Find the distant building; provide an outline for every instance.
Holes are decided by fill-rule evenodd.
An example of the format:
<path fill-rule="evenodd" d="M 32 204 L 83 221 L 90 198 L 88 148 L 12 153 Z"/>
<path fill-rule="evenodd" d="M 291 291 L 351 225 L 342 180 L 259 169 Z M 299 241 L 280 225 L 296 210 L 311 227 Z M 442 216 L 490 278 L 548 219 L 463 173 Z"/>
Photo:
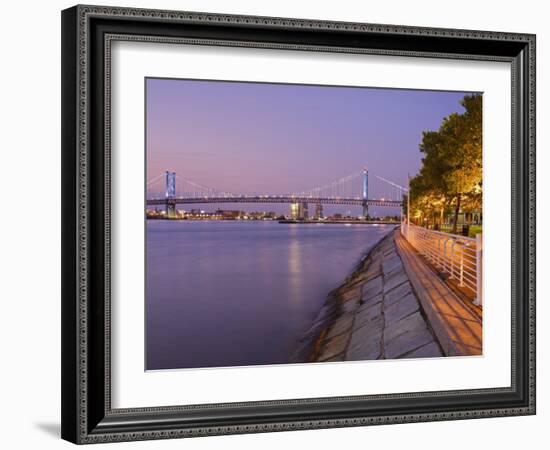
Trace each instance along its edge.
<path fill-rule="evenodd" d="M 299 219 L 307 220 L 309 218 L 308 209 L 308 203 L 304 202 L 303 202 L 299 204 L 299 209 L 298 216 L 299 214 Z"/>
<path fill-rule="evenodd" d="M 315 219 L 322 219 L 323 217 L 323 205 L 320 203 L 316 203 L 315 208 Z"/>
<path fill-rule="evenodd" d="M 291 203 L 290 206 L 290 215 L 291 219 L 296 220 L 300 219 L 299 218 L 299 207 L 298 203 Z"/>
<path fill-rule="evenodd" d="M 303 220 L 308 219 L 309 215 L 308 214 L 308 204 L 305 202 L 301 202 L 299 203 L 295 202 L 290 204 L 290 213 L 291 219 L 296 220 Z"/>
<path fill-rule="evenodd" d="M 234 220 L 239 218 L 240 217 L 245 215 L 243 211 L 235 210 L 217 210 L 215 214 L 226 220 Z"/>

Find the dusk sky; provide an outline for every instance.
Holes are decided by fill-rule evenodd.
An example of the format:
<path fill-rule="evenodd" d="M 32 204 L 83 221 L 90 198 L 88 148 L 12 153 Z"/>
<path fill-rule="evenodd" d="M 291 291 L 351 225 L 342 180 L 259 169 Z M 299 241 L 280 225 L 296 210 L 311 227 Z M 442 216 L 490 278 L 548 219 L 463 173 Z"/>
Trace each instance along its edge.
<path fill-rule="evenodd" d="M 443 118 L 454 112 L 464 112 L 459 102 L 466 92 L 453 92 L 341 87 L 185 80 L 146 79 L 147 121 L 147 180 L 151 179 L 168 170 L 193 181 L 224 191 L 241 194 L 267 193 L 282 194 L 300 191 L 330 182 L 360 170 L 367 165 L 370 172 L 406 186 L 408 173 L 416 175 L 421 163 L 419 148 L 423 130 L 437 130 Z"/>

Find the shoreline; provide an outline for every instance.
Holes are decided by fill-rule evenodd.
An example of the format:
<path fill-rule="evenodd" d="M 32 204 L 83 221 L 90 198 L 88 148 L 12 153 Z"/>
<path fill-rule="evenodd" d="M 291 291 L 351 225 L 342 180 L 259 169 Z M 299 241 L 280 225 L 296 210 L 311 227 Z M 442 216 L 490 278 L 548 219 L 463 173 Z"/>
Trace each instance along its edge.
<path fill-rule="evenodd" d="M 310 220 L 290 220 L 279 220 L 278 223 L 283 224 L 328 224 L 326 225 L 335 224 L 341 224 L 364 225 L 399 225 L 399 222 L 391 221 L 377 221 L 345 220 L 324 221 Z"/>
<path fill-rule="evenodd" d="M 362 274 L 368 271 L 371 262 L 370 258 L 382 245 L 385 240 L 392 239 L 395 228 L 382 237 L 369 249 L 363 255 L 343 281 L 335 288 L 328 293 L 317 315 L 308 329 L 304 332 L 299 340 L 296 348 L 291 355 L 289 362 L 296 363 L 315 362 L 320 350 L 320 344 L 323 339 L 339 317 L 345 312 L 342 309 L 343 304 L 339 299 L 339 291 L 345 288 Z"/>
<path fill-rule="evenodd" d="M 402 239 L 399 228 L 395 227 L 374 245 L 341 284 L 329 293 L 315 321 L 301 338 L 299 346 L 293 354 L 290 362 L 324 362 L 411 358 L 440 357 L 450 354 L 448 346 L 441 344 L 446 335 L 456 336 L 456 329 L 449 327 L 442 331 L 441 327 L 433 328 L 434 315 L 419 292 L 419 286 L 413 287 L 413 281 L 403 260 Z M 468 349 L 459 349 L 451 354 L 480 354 L 475 345 Z M 429 275 L 430 282 L 437 279 L 437 274 Z M 470 340 L 465 335 L 464 342 L 470 344 Z"/>

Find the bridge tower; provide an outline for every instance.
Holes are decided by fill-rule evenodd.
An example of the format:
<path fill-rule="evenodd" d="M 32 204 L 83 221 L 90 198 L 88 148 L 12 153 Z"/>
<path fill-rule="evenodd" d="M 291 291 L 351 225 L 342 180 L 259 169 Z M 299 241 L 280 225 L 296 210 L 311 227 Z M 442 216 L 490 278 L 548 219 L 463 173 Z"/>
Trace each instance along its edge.
<path fill-rule="evenodd" d="M 368 171 L 367 167 L 364 167 L 363 172 L 363 183 L 362 188 L 363 210 L 363 216 L 365 219 L 368 218 L 368 206 L 367 202 L 368 198 Z"/>
<path fill-rule="evenodd" d="M 172 218 L 176 217 L 176 206 L 175 202 L 176 194 L 176 173 L 174 172 L 166 171 L 166 189 L 165 193 L 166 205 L 166 213 L 167 217 Z"/>

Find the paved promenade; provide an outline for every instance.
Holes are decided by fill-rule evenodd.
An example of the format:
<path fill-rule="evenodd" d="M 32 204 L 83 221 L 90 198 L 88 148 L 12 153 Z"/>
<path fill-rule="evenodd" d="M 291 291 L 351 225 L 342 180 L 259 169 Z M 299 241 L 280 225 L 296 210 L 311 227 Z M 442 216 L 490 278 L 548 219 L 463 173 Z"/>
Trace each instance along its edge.
<path fill-rule="evenodd" d="M 341 361 L 431 357 L 481 354 L 481 320 L 467 308 L 458 306 L 461 301 L 430 269 L 402 237 L 399 230 L 395 230 L 379 243 L 351 276 L 338 288 L 332 292 L 314 324 L 304 338 L 313 342 L 308 349 L 310 361 Z M 441 298 L 445 299 L 444 307 L 434 306 Z M 453 310 L 458 319 L 451 319 Z"/>

